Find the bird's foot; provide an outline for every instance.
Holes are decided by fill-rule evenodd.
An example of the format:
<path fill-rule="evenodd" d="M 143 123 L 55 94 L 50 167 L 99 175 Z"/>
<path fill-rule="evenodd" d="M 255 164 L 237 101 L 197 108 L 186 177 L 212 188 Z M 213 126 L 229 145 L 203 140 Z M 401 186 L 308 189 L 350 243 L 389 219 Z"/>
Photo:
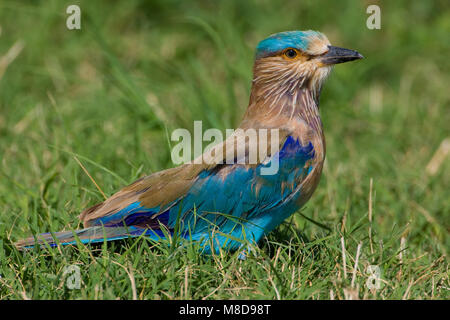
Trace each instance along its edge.
<path fill-rule="evenodd" d="M 256 256 L 256 250 L 251 248 L 252 247 L 248 246 L 244 249 L 241 249 L 240 253 L 239 251 L 238 259 L 241 260 L 245 260 L 252 254 Z"/>

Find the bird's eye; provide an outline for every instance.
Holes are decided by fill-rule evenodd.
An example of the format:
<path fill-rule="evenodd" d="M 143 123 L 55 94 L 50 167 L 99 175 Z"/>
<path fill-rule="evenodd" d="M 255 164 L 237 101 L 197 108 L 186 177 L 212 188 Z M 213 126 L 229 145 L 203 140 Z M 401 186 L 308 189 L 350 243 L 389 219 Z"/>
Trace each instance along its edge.
<path fill-rule="evenodd" d="M 297 51 L 293 49 L 287 49 L 284 54 L 285 54 L 286 57 L 290 59 L 294 59 L 297 55 Z"/>

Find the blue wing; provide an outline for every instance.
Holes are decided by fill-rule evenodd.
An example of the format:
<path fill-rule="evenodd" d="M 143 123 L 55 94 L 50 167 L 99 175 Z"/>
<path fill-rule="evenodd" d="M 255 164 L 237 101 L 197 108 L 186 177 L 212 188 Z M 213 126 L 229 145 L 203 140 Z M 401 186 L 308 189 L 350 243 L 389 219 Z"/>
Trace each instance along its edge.
<path fill-rule="evenodd" d="M 210 234 L 214 232 L 218 235 L 214 238 L 217 243 L 212 245 L 216 248 L 226 246 L 230 249 L 237 249 L 242 239 L 258 241 L 260 237 L 278 225 L 298 208 L 292 205 L 291 196 L 312 169 L 311 163 L 315 153 L 312 143 L 302 146 L 298 139 L 287 136 L 280 151 L 266 162 L 253 166 L 238 164 L 226 164 L 203 170 L 199 173 L 194 182 L 186 192 L 163 208 L 159 206 L 148 208 L 138 201 L 134 201 L 123 208 L 106 214 L 91 221 L 88 228 L 81 230 L 40 235 L 39 240 L 55 245 L 53 238 L 57 238 L 62 245 L 76 243 L 76 236 L 82 243 L 89 243 L 127 238 L 144 234 L 156 240 L 173 231 L 178 222 L 179 229 L 185 237 L 208 240 Z M 272 166 L 273 161 L 278 161 L 278 171 L 272 175 L 263 175 L 261 170 Z M 22 246 L 33 246 L 34 238 L 24 239 Z M 126 195 L 119 195 L 121 201 L 127 201 Z M 295 192 L 296 196 L 301 196 L 301 192 Z M 205 250 L 210 250 L 212 246 L 208 245 Z M 153 192 L 150 188 L 144 192 Z"/>
<path fill-rule="evenodd" d="M 307 164 L 314 156 L 314 149 L 312 143 L 302 146 L 298 139 L 288 136 L 279 152 L 266 163 L 261 163 L 257 166 L 251 166 L 239 164 L 230 164 L 218 165 L 211 169 L 200 172 L 195 182 L 185 194 L 168 205 L 168 209 L 161 212 L 161 207 L 145 208 L 140 202 L 135 202 L 114 214 L 99 218 L 93 224 L 108 227 L 115 227 L 132 226 L 146 233 L 151 236 L 163 236 L 161 225 L 165 226 L 170 233 L 178 222 L 183 233 L 197 236 L 202 235 L 214 229 L 221 233 L 241 235 L 243 225 L 251 231 L 261 228 L 261 233 L 266 230 L 266 224 L 270 224 L 271 220 L 275 221 L 277 217 L 271 217 L 269 213 L 283 205 L 288 197 L 298 186 L 311 169 Z M 279 161 L 279 171 L 273 175 L 261 175 L 261 169 L 272 165 L 271 161 Z M 259 221 L 262 226 L 251 222 Z M 265 217 L 265 221 L 261 222 L 261 217 Z"/>

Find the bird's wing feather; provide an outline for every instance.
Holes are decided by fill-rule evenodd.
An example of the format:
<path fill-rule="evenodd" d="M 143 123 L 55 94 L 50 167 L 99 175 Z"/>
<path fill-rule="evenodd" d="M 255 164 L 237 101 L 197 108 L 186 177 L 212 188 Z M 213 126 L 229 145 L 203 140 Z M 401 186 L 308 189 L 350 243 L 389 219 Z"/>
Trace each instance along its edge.
<path fill-rule="evenodd" d="M 234 140 L 228 139 L 221 144 L 215 147 L 215 151 L 208 153 L 215 159 L 211 162 L 198 164 L 188 163 L 181 166 L 156 173 L 136 181 L 118 192 L 104 202 L 84 211 L 80 217 L 86 226 L 93 226 L 97 225 L 114 226 L 132 225 L 158 229 L 161 223 L 172 229 L 179 214 L 185 225 L 196 225 L 197 231 L 206 228 L 209 223 L 222 224 L 226 221 L 224 214 L 240 218 L 249 218 L 279 205 L 296 187 L 302 177 L 309 173 L 307 163 L 315 154 L 311 143 L 303 145 L 292 130 L 279 130 L 278 154 L 271 156 L 269 144 L 266 154 L 258 160 L 255 165 L 249 165 L 236 163 L 237 152 L 235 152 L 234 164 L 225 164 L 229 150 L 236 150 L 235 140 L 245 144 L 248 151 L 248 140 L 240 135 Z M 276 155 L 280 168 L 276 175 L 261 175 L 261 168 L 270 166 Z M 216 150 L 226 150 L 221 153 Z"/>
<path fill-rule="evenodd" d="M 144 210 L 149 213 L 158 213 L 161 209 L 166 208 L 175 201 L 183 196 L 188 191 L 203 168 L 199 165 L 185 164 L 180 166 L 158 172 L 142 178 L 122 189 L 103 202 L 83 211 L 80 216 L 81 221 L 87 226 L 97 225 L 103 220 L 113 215 L 119 220 L 129 215 Z M 141 203 L 145 198 L 145 209 L 141 208 L 137 203 Z"/>

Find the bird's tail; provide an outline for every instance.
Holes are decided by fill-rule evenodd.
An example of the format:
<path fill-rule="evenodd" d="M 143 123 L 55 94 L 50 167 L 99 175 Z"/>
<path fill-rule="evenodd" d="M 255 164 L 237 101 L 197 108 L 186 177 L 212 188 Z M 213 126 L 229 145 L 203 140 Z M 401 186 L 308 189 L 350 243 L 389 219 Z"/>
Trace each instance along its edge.
<path fill-rule="evenodd" d="M 139 236 L 148 231 L 148 229 L 124 227 L 111 227 L 95 226 L 79 230 L 55 232 L 56 233 L 45 233 L 35 236 L 23 239 L 14 244 L 20 249 L 29 249 L 38 246 L 44 247 L 48 245 L 51 247 L 55 247 L 58 245 L 67 245 L 76 244 L 80 242 L 85 244 L 88 243 L 96 243 L 106 241 L 118 240 L 126 238 Z"/>

